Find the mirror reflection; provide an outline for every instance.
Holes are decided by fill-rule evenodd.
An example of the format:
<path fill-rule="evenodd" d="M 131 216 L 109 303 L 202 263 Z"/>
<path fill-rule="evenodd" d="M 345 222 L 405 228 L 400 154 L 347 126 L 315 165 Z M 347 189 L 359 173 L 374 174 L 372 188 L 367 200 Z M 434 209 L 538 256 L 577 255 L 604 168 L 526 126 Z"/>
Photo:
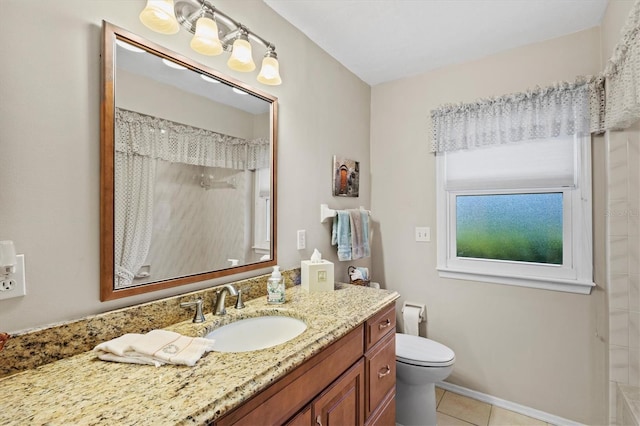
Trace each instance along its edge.
<path fill-rule="evenodd" d="M 188 283 L 275 264 L 272 230 L 273 221 L 272 136 L 275 128 L 274 105 L 276 100 L 236 82 L 223 78 L 213 70 L 208 72 L 163 49 L 159 51 L 121 30 L 114 31 L 113 166 L 113 277 L 109 278 L 113 298 L 122 290 L 146 288 L 158 283 L 163 287 Z"/>

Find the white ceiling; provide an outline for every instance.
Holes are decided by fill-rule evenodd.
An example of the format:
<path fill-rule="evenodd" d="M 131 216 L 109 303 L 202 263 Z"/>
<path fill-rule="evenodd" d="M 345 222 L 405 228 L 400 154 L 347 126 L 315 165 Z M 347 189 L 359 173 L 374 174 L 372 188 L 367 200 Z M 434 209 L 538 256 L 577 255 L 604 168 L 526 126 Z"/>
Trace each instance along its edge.
<path fill-rule="evenodd" d="M 517 47 L 569 34 L 600 25 L 608 0 L 263 0 L 273 9 L 351 71 L 368 84 L 373 85 L 421 73 L 455 63 L 460 63 Z M 278 51 L 281 57 L 287 53 Z"/>

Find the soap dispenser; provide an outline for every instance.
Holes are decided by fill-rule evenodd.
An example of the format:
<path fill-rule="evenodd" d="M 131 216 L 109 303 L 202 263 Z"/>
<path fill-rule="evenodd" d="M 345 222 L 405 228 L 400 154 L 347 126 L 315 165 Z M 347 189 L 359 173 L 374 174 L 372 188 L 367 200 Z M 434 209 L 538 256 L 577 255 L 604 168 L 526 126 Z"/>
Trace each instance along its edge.
<path fill-rule="evenodd" d="M 278 264 L 273 267 L 273 271 L 270 277 L 267 282 L 267 302 L 270 304 L 283 304 L 285 301 L 285 285 L 284 280 L 280 272 Z"/>

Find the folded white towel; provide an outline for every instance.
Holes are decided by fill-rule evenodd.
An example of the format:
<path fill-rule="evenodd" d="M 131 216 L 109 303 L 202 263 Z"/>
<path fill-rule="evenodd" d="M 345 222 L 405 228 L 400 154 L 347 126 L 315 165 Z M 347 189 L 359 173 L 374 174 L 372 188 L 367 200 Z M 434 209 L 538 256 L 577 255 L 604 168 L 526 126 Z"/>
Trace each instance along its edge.
<path fill-rule="evenodd" d="M 158 360 L 173 364 L 178 364 L 192 366 L 201 358 L 204 353 L 213 350 L 213 340 L 201 338 L 195 338 L 183 336 L 178 333 L 165 330 L 152 330 L 140 339 L 134 341 L 131 346 L 134 351 L 140 354 L 150 356 Z"/>
<path fill-rule="evenodd" d="M 166 363 L 193 366 L 205 353 L 213 350 L 214 341 L 209 339 L 187 337 L 174 332 L 163 330 L 153 330 L 146 334 L 127 334 L 98 345 L 93 349 L 98 353 L 99 358 L 108 361 L 155 365 L 159 366 Z"/>
<path fill-rule="evenodd" d="M 131 351 L 131 347 L 132 343 L 141 338 L 144 334 L 137 334 L 129 333 L 113 339 L 106 342 L 101 343 L 94 348 L 94 351 L 99 351 L 108 352 L 118 356 L 125 356 L 125 352 Z"/>
<path fill-rule="evenodd" d="M 159 367 L 165 363 L 153 358 L 139 355 L 131 352 L 127 352 L 127 354 L 131 354 L 131 356 L 121 356 L 108 352 L 98 351 L 98 358 L 105 361 L 139 364 L 148 365 L 153 365 Z"/>

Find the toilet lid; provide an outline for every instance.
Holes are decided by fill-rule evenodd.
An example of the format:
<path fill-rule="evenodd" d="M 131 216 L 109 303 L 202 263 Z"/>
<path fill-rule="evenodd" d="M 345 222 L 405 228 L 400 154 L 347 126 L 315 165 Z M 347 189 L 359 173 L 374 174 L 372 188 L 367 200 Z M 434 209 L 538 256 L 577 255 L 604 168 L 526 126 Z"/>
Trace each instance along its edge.
<path fill-rule="evenodd" d="M 448 366 L 453 364 L 455 360 L 455 355 L 453 351 L 446 346 L 435 341 L 418 336 L 396 333 L 396 359 L 401 362 L 413 365 L 421 366 L 442 367 Z"/>

